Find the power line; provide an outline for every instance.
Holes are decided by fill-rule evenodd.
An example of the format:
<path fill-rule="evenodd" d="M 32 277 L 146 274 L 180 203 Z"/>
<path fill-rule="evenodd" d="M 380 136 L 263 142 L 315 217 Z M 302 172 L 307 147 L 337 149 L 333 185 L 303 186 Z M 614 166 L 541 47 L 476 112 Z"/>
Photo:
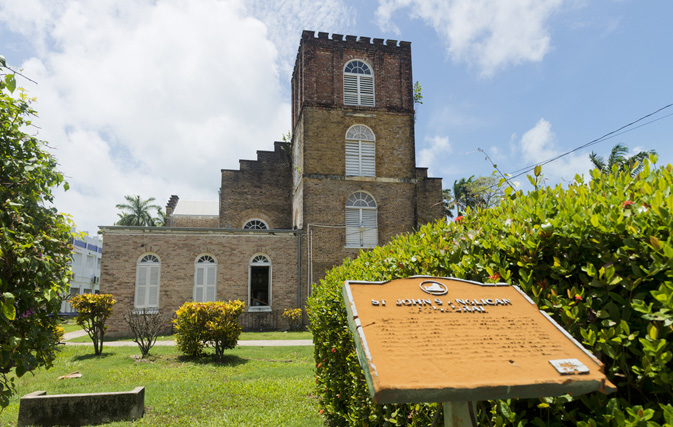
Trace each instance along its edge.
<path fill-rule="evenodd" d="M 624 130 L 668 108 L 673 107 L 673 103 L 662 107 L 653 112 L 639 118 L 627 124 L 600 137 L 590 141 L 569 151 L 538 163 L 510 172 L 509 180 L 525 174 L 531 171 L 538 166 L 543 166 L 559 159 L 579 150 L 583 149 L 601 142 L 615 137 L 639 128 L 673 115 L 673 112 L 662 117 L 649 121 L 631 129 Z"/>

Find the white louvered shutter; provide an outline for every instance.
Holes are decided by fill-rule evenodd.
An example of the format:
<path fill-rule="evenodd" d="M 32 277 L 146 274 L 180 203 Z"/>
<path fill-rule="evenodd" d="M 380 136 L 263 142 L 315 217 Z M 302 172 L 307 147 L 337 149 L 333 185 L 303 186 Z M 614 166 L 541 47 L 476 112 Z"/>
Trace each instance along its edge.
<path fill-rule="evenodd" d="M 377 213 L 376 209 L 362 209 L 361 212 L 361 247 L 376 247 L 378 239 L 377 224 Z"/>
<path fill-rule="evenodd" d="M 216 265 L 210 265 L 206 267 L 206 283 L 205 281 L 206 287 L 205 286 L 206 299 L 208 301 L 216 301 Z"/>
<path fill-rule="evenodd" d="M 374 80 L 372 76 L 358 76 L 359 82 L 359 86 L 360 100 L 359 105 L 371 107 L 375 106 L 374 95 Z"/>
<path fill-rule="evenodd" d="M 147 284 L 148 290 L 147 307 L 158 307 L 159 287 L 159 266 L 150 266 L 149 269 L 149 279 Z"/>
<path fill-rule="evenodd" d="M 135 300 L 135 307 L 145 307 L 146 301 L 147 286 L 148 266 L 138 266 Z"/>
<path fill-rule="evenodd" d="M 348 75 L 344 74 L 344 105 L 359 105 L 358 86 L 358 75 Z"/>
<path fill-rule="evenodd" d="M 375 176 L 375 143 L 368 141 L 360 141 L 360 176 Z"/>
<path fill-rule="evenodd" d="M 360 175 L 360 150 L 358 141 L 346 141 L 345 152 L 346 150 L 346 176 L 356 176 Z"/>
<path fill-rule="evenodd" d="M 354 208 L 346 208 L 345 214 L 346 236 L 346 243 L 345 241 L 347 247 L 360 247 L 360 217 L 359 213 L 360 209 Z"/>
<path fill-rule="evenodd" d="M 204 302 L 204 290 L 205 278 L 204 280 L 205 269 L 201 266 L 197 266 L 196 269 L 195 281 L 194 298 L 194 302 Z"/>

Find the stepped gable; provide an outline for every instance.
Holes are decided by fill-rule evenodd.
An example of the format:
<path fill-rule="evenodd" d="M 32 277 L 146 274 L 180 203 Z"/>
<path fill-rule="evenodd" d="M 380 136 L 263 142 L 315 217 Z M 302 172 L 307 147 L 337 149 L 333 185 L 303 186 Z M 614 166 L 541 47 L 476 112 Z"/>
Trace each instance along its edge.
<path fill-rule="evenodd" d="M 242 228 L 246 221 L 253 219 L 260 219 L 266 222 L 270 228 L 281 229 L 291 229 L 291 209 L 292 171 L 290 156 L 290 142 L 275 141 L 274 146 L 274 151 L 257 151 L 257 160 L 239 160 L 239 170 L 221 169 L 222 179 L 220 193 L 220 226 L 224 228 Z"/>

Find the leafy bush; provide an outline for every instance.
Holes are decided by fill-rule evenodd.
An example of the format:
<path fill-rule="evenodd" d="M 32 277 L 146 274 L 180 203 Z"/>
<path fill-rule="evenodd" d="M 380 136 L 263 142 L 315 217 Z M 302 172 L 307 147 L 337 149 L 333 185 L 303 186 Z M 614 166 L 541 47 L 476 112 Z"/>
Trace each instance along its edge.
<path fill-rule="evenodd" d="M 88 334 L 93 341 L 94 349 L 94 353 L 99 356 L 102 352 L 105 331 L 108 327 L 104 324 L 112 313 L 112 308 L 115 302 L 112 295 L 108 294 L 81 294 L 71 298 L 70 302 L 77 313 L 75 320 Z"/>
<path fill-rule="evenodd" d="M 50 205 L 54 202 L 53 191 L 61 185 L 67 190 L 62 174 L 58 172 L 56 159 L 46 151 L 46 143 L 25 132 L 31 125 L 31 118 L 37 114 L 30 104 L 34 101 L 16 86 L 15 73 L 6 66 L 5 58 L 0 55 L 0 408 L 6 407 L 14 390 L 14 374 L 19 377 L 41 366 L 50 367 L 55 357 L 56 344 L 58 340 L 55 327 L 58 322 L 57 314 L 60 308 L 59 296 L 67 293 L 70 274 L 71 221 Z"/>
<path fill-rule="evenodd" d="M 150 350 L 154 345 L 160 332 L 166 328 L 167 316 L 163 314 L 157 309 L 141 308 L 143 309 L 130 309 L 122 316 L 134 335 L 133 341 L 140 347 L 142 359 L 148 355 Z"/>
<path fill-rule="evenodd" d="M 290 331 L 298 331 L 302 329 L 302 311 L 299 307 L 295 309 L 285 309 L 282 315 L 283 318 L 288 322 Z"/>
<path fill-rule="evenodd" d="M 318 392 L 329 425 L 428 425 L 427 419 L 436 411 L 436 405 L 376 405 L 371 401 L 347 324 L 340 288 L 345 280 L 388 280 L 416 275 L 436 275 L 480 281 L 506 281 L 520 286 L 544 310 L 550 314 L 604 363 L 606 377 L 619 388 L 617 392 L 608 396 L 597 393 L 574 397 L 568 395 L 548 398 L 482 402 L 478 413 L 480 424 L 507 425 L 673 425 L 673 363 L 673 243 L 670 236 L 673 225 L 673 169 L 671 165 L 653 170 L 648 162 L 638 175 L 592 173 L 592 180 L 586 184 L 581 177 L 567 187 L 541 188 L 539 170 L 530 178 L 536 188 L 529 193 L 507 191 L 507 196 L 498 207 L 481 211 L 469 211 L 458 221 L 449 223 L 442 221 L 423 227 L 417 233 L 400 236 L 388 245 L 366 252 L 329 272 L 307 304 L 314 337 Z"/>
<path fill-rule="evenodd" d="M 241 329 L 237 319 L 243 311 L 245 305 L 241 300 L 223 302 L 208 302 L 204 303 L 190 302 L 184 304 L 176 311 L 176 317 L 173 321 L 176 326 L 176 339 L 178 349 L 189 356 L 197 356 L 201 355 L 205 346 L 211 346 L 215 348 L 215 360 L 223 360 L 224 350 L 234 348 L 237 344 Z"/>

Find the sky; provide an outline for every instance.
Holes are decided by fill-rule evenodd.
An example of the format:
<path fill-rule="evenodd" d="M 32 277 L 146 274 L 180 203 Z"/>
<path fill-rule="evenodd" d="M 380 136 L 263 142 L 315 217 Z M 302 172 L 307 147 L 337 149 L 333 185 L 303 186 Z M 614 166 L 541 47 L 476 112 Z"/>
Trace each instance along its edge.
<path fill-rule="evenodd" d="M 71 189 L 57 192 L 55 206 L 72 216 L 79 230 L 95 234 L 99 225 L 111 225 L 118 219 L 116 206 L 127 195 L 153 196 L 162 208 L 173 193 L 185 200 L 218 200 L 221 169 L 238 169 L 238 159 L 256 159 L 256 150 L 273 150 L 273 142 L 290 131 L 290 78 L 302 30 L 408 41 L 412 42 L 413 79 L 422 85 L 423 104 L 416 107 L 416 158 L 418 167 L 428 167 L 430 176 L 443 178 L 444 188 L 450 188 L 457 179 L 492 175 L 494 162 L 500 172 L 516 175 L 529 166 L 572 152 L 542 167 L 548 185 L 571 182 L 577 174 L 588 175 L 591 151 L 606 157 L 615 144 L 628 145 L 631 155 L 643 150 L 657 150 L 659 166 L 673 163 L 673 105 L 673 61 L 673 2 L 666 0 L 368 0 L 294 0 L 274 1 L 252 0 L 0 0 L 0 52 L 11 66 L 35 82 L 19 78 L 19 82 L 36 101 L 39 116 L 27 131 L 48 142 Z M 663 108 L 656 113 L 589 147 L 579 147 Z M 512 179 L 526 187 L 524 175 Z"/>

